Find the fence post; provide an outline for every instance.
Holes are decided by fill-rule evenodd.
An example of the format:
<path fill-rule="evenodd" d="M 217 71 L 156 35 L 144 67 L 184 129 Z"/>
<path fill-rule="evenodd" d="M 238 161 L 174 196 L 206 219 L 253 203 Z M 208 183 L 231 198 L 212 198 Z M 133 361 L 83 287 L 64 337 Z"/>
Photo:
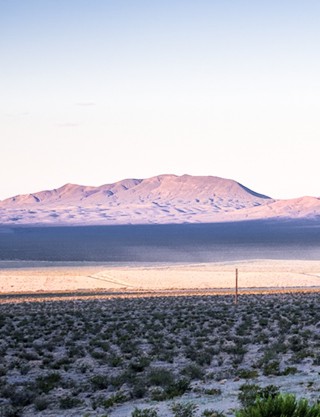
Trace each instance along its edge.
<path fill-rule="evenodd" d="M 238 304 L 238 268 L 236 268 L 235 273 L 235 294 L 234 303 L 237 304 Z"/>

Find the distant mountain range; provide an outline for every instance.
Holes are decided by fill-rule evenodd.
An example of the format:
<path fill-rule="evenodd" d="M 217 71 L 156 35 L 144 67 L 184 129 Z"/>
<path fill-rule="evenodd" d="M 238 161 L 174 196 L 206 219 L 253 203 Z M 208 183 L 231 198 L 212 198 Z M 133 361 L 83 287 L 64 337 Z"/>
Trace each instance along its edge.
<path fill-rule="evenodd" d="M 212 176 L 168 175 L 162 175 L 144 179 L 126 179 L 118 182 L 97 187 L 68 184 L 56 189 L 17 196 L 0 201 L 0 225 L 93 225 L 171 223 L 200 223 L 279 218 L 283 219 L 320 218 L 320 198 L 312 197 L 304 197 L 287 200 L 277 200 L 255 192 L 235 181 Z"/>

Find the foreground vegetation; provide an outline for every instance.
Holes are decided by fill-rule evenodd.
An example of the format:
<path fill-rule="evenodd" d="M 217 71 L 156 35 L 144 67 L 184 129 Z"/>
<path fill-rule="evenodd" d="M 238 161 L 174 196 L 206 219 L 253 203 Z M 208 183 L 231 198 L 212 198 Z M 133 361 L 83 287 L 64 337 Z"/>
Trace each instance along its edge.
<path fill-rule="evenodd" d="M 241 408 L 235 413 L 237 417 L 320 417 L 320 404 L 316 404 L 310 405 L 306 399 L 297 400 L 294 395 L 277 393 L 279 394 L 273 395 L 261 396 L 257 395 L 254 400 L 249 406 Z M 197 409 L 196 405 L 189 403 L 185 404 L 175 403 L 171 408 L 175 417 L 193 417 Z M 151 408 L 146 409 L 137 409 L 132 413 L 132 417 L 158 417 L 157 409 Z M 223 413 L 221 413 L 215 410 L 205 410 L 202 414 L 203 417 L 224 417 Z"/>
<path fill-rule="evenodd" d="M 297 294 L 251 295 L 242 296 L 238 306 L 233 305 L 231 296 L 171 297 L 126 299 L 29 302 L 0 305 L 0 416 L 7 416 L 112 416 L 154 417 L 163 415 L 181 417 L 195 416 L 220 417 L 221 409 L 197 407 L 197 401 L 189 402 L 187 398 L 207 398 L 217 404 L 223 400 L 226 381 L 236 381 L 237 403 L 248 411 L 257 397 L 262 398 L 278 395 L 277 387 L 269 384 L 267 388 L 258 385 L 257 380 L 275 378 L 289 379 L 303 372 L 320 370 L 320 293 Z M 123 404 L 132 404 L 131 411 L 120 413 Z M 313 387 L 312 400 L 319 398 L 319 392 Z M 260 416 L 246 412 L 237 417 Z M 160 410 L 163 403 L 168 404 L 165 413 Z M 149 407 L 140 407 L 139 403 L 150 403 Z M 317 413 L 309 415 L 319 417 Z"/>

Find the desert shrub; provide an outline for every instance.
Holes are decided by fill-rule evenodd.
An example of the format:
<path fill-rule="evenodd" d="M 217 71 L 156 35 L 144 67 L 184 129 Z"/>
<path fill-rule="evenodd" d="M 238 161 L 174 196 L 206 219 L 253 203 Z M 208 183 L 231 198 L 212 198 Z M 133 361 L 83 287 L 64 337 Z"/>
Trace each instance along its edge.
<path fill-rule="evenodd" d="M 222 394 L 222 393 L 221 389 L 217 388 L 207 388 L 209 389 L 204 389 L 203 393 L 207 395 L 218 396 Z"/>
<path fill-rule="evenodd" d="M 150 370 L 149 375 L 149 381 L 151 385 L 153 385 L 165 387 L 173 384 L 174 382 L 174 377 L 173 373 L 169 370 L 165 368 L 154 368 Z"/>
<path fill-rule="evenodd" d="M 150 390 L 150 395 L 152 400 L 157 401 L 162 401 L 174 398 L 175 397 L 183 395 L 186 391 L 190 389 L 190 383 L 188 380 L 184 379 L 179 379 L 168 386 L 166 387 L 155 387 Z"/>
<path fill-rule="evenodd" d="M 196 357 L 195 356 L 195 361 L 199 366 L 210 365 L 212 358 L 212 354 L 209 352 L 205 350 L 201 350 L 203 351 L 198 351 Z"/>
<path fill-rule="evenodd" d="M 319 366 L 320 364 L 320 355 L 318 356 L 317 356 L 313 359 L 313 363 L 314 365 Z"/>
<path fill-rule="evenodd" d="M 299 336 L 297 335 L 293 335 L 289 337 L 288 338 L 289 345 L 290 349 L 294 352 L 297 352 L 301 350 L 305 347 L 305 343 L 303 339 Z"/>
<path fill-rule="evenodd" d="M 22 364 L 20 368 L 20 371 L 21 375 L 25 375 L 28 374 L 28 373 L 32 368 L 30 364 L 26 363 L 27 364 Z"/>
<path fill-rule="evenodd" d="M 273 350 L 268 348 L 268 349 L 265 350 L 262 358 L 258 361 L 258 365 L 259 367 L 263 367 L 267 364 L 271 362 L 276 360 L 277 356 L 276 352 Z"/>
<path fill-rule="evenodd" d="M 26 361 L 30 361 L 39 359 L 39 357 L 37 353 L 32 351 L 24 351 L 19 354 L 19 356 L 20 358 L 26 360 Z"/>
<path fill-rule="evenodd" d="M 92 339 L 89 344 L 94 347 L 98 347 L 105 351 L 105 352 L 109 351 L 110 347 L 109 343 L 105 341 L 101 340 L 97 338 L 96 339 Z"/>
<path fill-rule="evenodd" d="M 137 379 L 137 377 L 136 373 L 129 369 L 127 369 L 115 375 L 110 378 L 110 382 L 113 387 L 117 389 L 121 387 L 124 384 L 131 384 L 131 385 L 135 383 Z"/>
<path fill-rule="evenodd" d="M 58 372 L 53 372 L 46 375 L 40 376 L 36 379 L 36 386 L 39 391 L 44 393 L 46 394 L 53 389 L 58 386 L 58 385 L 61 380 L 61 376 Z"/>
<path fill-rule="evenodd" d="M 95 407 L 98 406 L 100 406 L 106 408 L 110 408 L 117 404 L 123 403 L 123 402 L 127 401 L 127 397 L 126 396 L 123 392 L 119 391 L 114 394 L 110 396 L 107 398 L 99 397 L 95 402 Z"/>
<path fill-rule="evenodd" d="M 149 366 L 150 362 L 150 358 L 146 357 L 141 357 L 134 359 L 129 365 L 131 369 L 135 372 L 140 372 L 144 371 L 145 368 Z"/>
<path fill-rule="evenodd" d="M 122 360 L 121 356 L 120 356 L 113 354 L 107 358 L 107 360 L 108 364 L 113 367 L 118 367 L 122 364 L 123 360 Z"/>
<path fill-rule="evenodd" d="M 224 413 L 217 410 L 213 410 L 207 409 L 203 411 L 201 415 L 203 417 L 225 417 Z"/>
<path fill-rule="evenodd" d="M 0 416 L 3 417 L 18 417 L 22 416 L 22 411 L 20 407 L 14 407 L 10 405 L 6 404 L 4 405 L 0 405 Z"/>
<path fill-rule="evenodd" d="M 288 394 L 283 395 L 279 394 L 277 396 L 264 399 L 260 398 L 252 405 L 236 412 L 236 417 L 320 417 L 320 404 L 317 404 L 310 406 L 306 399 L 297 400 L 294 395 Z"/>
<path fill-rule="evenodd" d="M 250 379 L 258 377 L 258 375 L 259 375 L 257 370 L 249 369 L 240 369 L 239 371 L 238 369 L 237 376 L 239 376 L 241 378 L 246 379 Z"/>
<path fill-rule="evenodd" d="M 174 403 L 171 407 L 174 417 L 194 417 L 197 407 L 195 404 L 191 403 L 184 403 L 186 404 L 180 403 Z"/>
<path fill-rule="evenodd" d="M 0 368 L 0 377 L 5 376 L 7 372 L 7 371 L 6 367 L 1 365 Z"/>
<path fill-rule="evenodd" d="M 204 375 L 204 371 L 203 370 L 199 365 L 193 364 L 188 364 L 181 372 L 182 374 L 187 376 L 188 377 L 192 380 L 198 379 L 202 379 Z"/>
<path fill-rule="evenodd" d="M 79 406 L 82 402 L 81 400 L 76 397 L 70 396 L 65 396 L 59 399 L 61 400 L 59 402 L 61 410 L 62 409 L 70 409 Z"/>
<path fill-rule="evenodd" d="M 263 373 L 265 376 L 274 375 L 280 375 L 280 371 L 279 367 L 280 365 L 279 361 L 275 360 L 264 365 L 263 369 Z"/>
<path fill-rule="evenodd" d="M 301 363 L 303 360 L 304 359 L 308 357 L 313 357 L 314 355 L 314 354 L 311 350 L 307 349 L 303 349 L 298 352 L 294 353 L 291 358 L 291 362 L 296 363 Z"/>
<path fill-rule="evenodd" d="M 107 357 L 107 355 L 105 351 L 96 350 L 92 350 L 90 353 L 92 357 L 93 358 L 99 360 L 105 360 Z"/>
<path fill-rule="evenodd" d="M 183 395 L 189 388 L 190 390 L 190 384 L 189 380 L 182 378 L 169 385 L 165 390 L 166 394 L 167 399 L 175 398 L 174 397 Z"/>
<path fill-rule="evenodd" d="M 35 396 L 35 392 L 25 387 L 20 387 L 18 388 L 13 390 L 10 396 L 11 402 L 13 406 L 22 407 L 24 407 L 30 405 L 34 400 Z"/>
<path fill-rule="evenodd" d="M 40 396 L 36 398 L 35 398 L 34 402 L 34 406 L 37 411 L 41 411 L 45 410 L 49 406 L 49 402 L 47 398 L 44 396 Z"/>
<path fill-rule="evenodd" d="M 136 409 L 132 412 L 131 417 L 158 417 L 158 414 L 156 409 L 152 408 L 141 409 L 135 408 Z"/>
<path fill-rule="evenodd" d="M 296 374 L 298 371 L 296 367 L 286 367 L 282 373 L 282 375 L 287 375 Z"/>
<path fill-rule="evenodd" d="M 145 380 L 142 378 L 138 378 L 133 382 L 132 393 L 131 391 L 133 398 L 143 398 L 145 395 L 147 391 L 147 386 Z"/>
<path fill-rule="evenodd" d="M 155 388 L 151 388 L 150 392 L 150 396 L 153 401 L 162 401 L 166 399 L 166 394 L 164 389 L 160 387 L 153 387 Z"/>
<path fill-rule="evenodd" d="M 198 354 L 197 349 L 193 346 L 187 346 L 185 350 L 185 353 L 186 357 L 192 361 L 196 361 L 197 355 Z"/>
<path fill-rule="evenodd" d="M 269 385 L 263 388 L 258 385 L 254 384 L 244 384 L 239 388 L 240 392 L 238 398 L 240 402 L 243 407 L 248 407 L 254 404 L 259 399 L 263 399 L 274 398 L 279 392 L 277 387 L 273 385 Z"/>
<path fill-rule="evenodd" d="M 94 375 L 91 379 L 91 383 L 94 389 L 100 390 L 107 389 L 109 385 L 109 381 L 107 377 L 104 375 L 98 374 L 100 375 Z"/>

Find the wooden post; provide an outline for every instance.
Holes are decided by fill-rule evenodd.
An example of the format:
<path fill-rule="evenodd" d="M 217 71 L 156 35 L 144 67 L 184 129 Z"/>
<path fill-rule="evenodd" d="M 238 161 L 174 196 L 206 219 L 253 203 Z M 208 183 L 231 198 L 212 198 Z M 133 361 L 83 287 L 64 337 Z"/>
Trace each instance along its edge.
<path fill-rule="evenodd" d="M 235 273 L 235 294 L 234 303 L 237 304 L 238 304 L 238 268 L 236 268 Z"/>

